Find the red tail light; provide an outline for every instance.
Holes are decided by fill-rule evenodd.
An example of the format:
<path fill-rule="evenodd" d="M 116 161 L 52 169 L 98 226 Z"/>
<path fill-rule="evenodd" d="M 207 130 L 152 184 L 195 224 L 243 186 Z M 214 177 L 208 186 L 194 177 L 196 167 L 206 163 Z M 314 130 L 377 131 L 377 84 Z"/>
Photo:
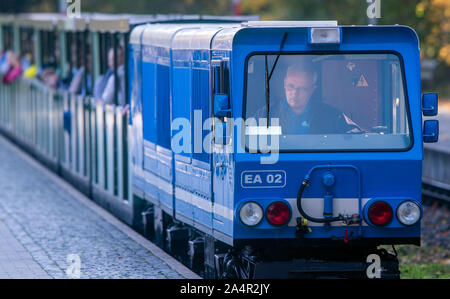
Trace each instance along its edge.
<path fill-rule="evenodd" d="M 289 221 L 290 217 L 290 210 L 288 206 L 284 203 L 282 202 L 275 202 L 271 204 L 270 204 L 268 208 L 266 210 L 266 216 L 268 221 L 272 224 L 276 226 L 280 226 L 285 224 Z"/>
<path fill-rule="evenodd" d="M 393 215 L 393 212 L 391 206 L 385 202 L 381 201 L 377 201 L 370 206 L 368 213 L 370 221 L 374 224 L 379 226 L 383 226 L 388 224 L 392 219 Z"/>

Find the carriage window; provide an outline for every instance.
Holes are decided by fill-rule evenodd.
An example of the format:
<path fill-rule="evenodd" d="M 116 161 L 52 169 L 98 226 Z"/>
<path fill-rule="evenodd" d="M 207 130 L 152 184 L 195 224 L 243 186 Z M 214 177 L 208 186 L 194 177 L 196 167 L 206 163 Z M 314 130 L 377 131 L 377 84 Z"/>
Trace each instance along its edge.
<path fill-rule="evenodd" d="M 411 142 L 402 70 L 399 57 L 393 54 L 346 54 L 324 55 L 258 55 L 251 56 L 248 60 L 246 69 L 245 136 L 246 147 L 252 152 L 259 148 L 257 137 L 264 135 L 269 141 L 276 137 L 280 151 L 313 150 L 400 150 L 408 148 Z"/>

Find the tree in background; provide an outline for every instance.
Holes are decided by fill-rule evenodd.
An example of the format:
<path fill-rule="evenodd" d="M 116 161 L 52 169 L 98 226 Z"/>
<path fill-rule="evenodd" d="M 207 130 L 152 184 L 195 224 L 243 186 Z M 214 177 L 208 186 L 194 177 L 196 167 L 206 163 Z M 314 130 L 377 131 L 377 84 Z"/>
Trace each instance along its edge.
<path fill-rule="evenodd" d="M 429 58 L 438 57 L 443 62 L 450 66 L 450 1 L 446 0 L 421 0 L 416 7 L 416 16 L 420 21 L 418 25 L 418 30 L 422 32 L 424 38 L 422 47 L 424 56 Z"/>
<path fill-rule="evenodd" d="M 450 30 L 450 0 L 381 0 L 381 18 L 377 20 L 378 24 L 383 25 L 398 24 L 410 26 L 416 30 L 422 43 L 421 48 L 425 53 L 425 57 L 431 58 L 439 56 L 444 61 L 450 60 L 450 53 L 448 37 Z M 300 1 L 292 0 L 243 0 L 242 9 L 244 13 L 257 14 L 261 15 L 262 19 L 269 20 L 338 20 L 340 25 L 364 24 L 368 23 L 366 12 L 367 4 L 365 0 L 304 0 Z"/>
<path fill-rule="evenodd" d="M 450 85 L 446 80 L 450 75 L 450 0 L 381 0 L 381 18 L 376 21 L 379 25 L 400 24 L 409 26 L 415 29 L 419 36 L 422 58 L 429 59 L 437 59 L 438 65 L 432 85 L 450 97 Z M 368 5 L 366 0 L 242 0 L 240 7 L 243 14 L 253 14 L 260 15 L 263 20 L 338 20 L 339 24 L 345 25 L 354 24 L 368 24 L 366 10 Z M 178 13 L 183 14 L 195 14 L 228 15 L 233 13 L 233 0 L 106 0 L 81 0 L 81 12 L 120 13 L 156 14 Z M 53 12 L 58 11 L 59 0 L 0 0 L 0 13 L 9 12 Z"/>
<path fill-rule="evenodd" d="M 58 0 L 45 0 L 47 1 L 39 0 L 0 0 L 0 13 L 14 13 L 37 12 L 56 12 L 58 7 Z"/>
<path fill-rule="evenodd" d="M 417 2 L 415 14 L 418 23 L 415 29 L 420 32 L 421 44 L 421 52 L 422 58 L 433 59 L 437 59 L 438 63 L 435 73 L 435 78 L 434 82 L 428 82 L 427 86 L 435 88 L 440 91 L 443 96 L 450 97 L 450 85 L 448 81 L 450 77 L 450 0 L 422 0 Z"/>
<path fill-rule="evenodd" d="M 415 29 L 419 37 L 422 58 L 429 59 L 437 59 L 438 65 L 433 82 L 425 82 L 424 88 L 440 90 L 444 96 L 450 97 L 450 85 L 448 81 L 450 74 L 450 0 L 381 0 L 381 18 L 377 20 L 377 24 L 384 25 L 398 24 L 410 26 Z M 244 14 L 259 14 L 263 20 L 337 20 L 340 25 L 361 24 L 367 24 L 368 20 L 366 14 L 367 0 L 304 0 L 300 1 L 294 0 L 242 0 L 242 10 Z"/>
<path fill-rule="evenodd" d="M 217 15 L 230 14 L 232 10 L 232 3 L 228 0 L 145 0 L 134 0 L 130 1 L 118 0 L 88 0 L 82 0 L 81 5 L 82 11 L 89 12 L 118 13 L 158 14 L 213 14 Z"/>

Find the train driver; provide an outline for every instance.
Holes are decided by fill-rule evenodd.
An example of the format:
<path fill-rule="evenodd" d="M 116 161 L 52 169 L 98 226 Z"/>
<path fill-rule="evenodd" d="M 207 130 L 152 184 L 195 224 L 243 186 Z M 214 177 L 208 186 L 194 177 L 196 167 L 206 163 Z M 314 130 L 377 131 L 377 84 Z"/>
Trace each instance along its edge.
<path fill-rule="evenodd" d="M 357 133 L 362 132 L 359 126 L 343 113 L 337 109 L 323 102 L 317 92 L 319 84 L 318 79 L 318 74 L 311 62 L 307 61 L 302 61 L 289 65 L 284 78 L 284 99 L 274 104 L 270 111 L 270 118 L 278 118 L 282 131 L 282 135 L 293 134 L 334 134 Z M 256 112 L 256 118 L 266 118 L 266 110 L 264 106 Z"/>

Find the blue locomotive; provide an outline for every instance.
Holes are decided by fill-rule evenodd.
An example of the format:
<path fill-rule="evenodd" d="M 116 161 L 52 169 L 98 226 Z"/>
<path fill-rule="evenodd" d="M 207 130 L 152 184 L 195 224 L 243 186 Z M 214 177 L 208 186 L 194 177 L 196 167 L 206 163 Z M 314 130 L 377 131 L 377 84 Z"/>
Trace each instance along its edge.
<path fill-rule="evenodd" d="M 436 116 L 436 94 L 425 94 L 421 103 L 419 46 L 417 35 L 411 28 L 403 26 L 338 26 L 337 22 L 267 22 L 251 21 L 243 24 L 153 24 L 138 26 L 131 32 L 129 54 L 130 73 L 132 182 L 134 195 L 140 199 L 144 231 L 159 244 L 180 257 L 185 254 L 193 267 L 205 268 L 206 277 L 235 277 L 242 278 L 275 277 L 365 276 L 370 253 L 381 257 L 381 277 L 398 277 L 398 261 L 394 255 L 376 247 L 385 244 L 420 244 L 421 194 L 421 174 L 424 142 L 436 142 L 438 134 L 437 120 L 426 120 L 422 129 L 422 113 L 426 116 Z"/>
<path fill-rule="evenodd" d="M 63 88 L 64 84 L 50 88 L 37 79 L 21 79 L 9 85 L 0 83 L 0 131 L 98 203 L 200 273 L 210 278 L 373 277 L 399 277 L 398 258 L 379 245 L 420 244 L 421 186 L 423 143 L 438 141 L 438 121 L 421 118 L 437 116 L 437 94 L 421 94 L 419 45 L 416 33 L 406 26 L 339 26 L 336 21 L 298 22 L 261 22 L 250 16 L 242 18 L 195 16 L 86 16 L 82 19 L 66 19 L 60 16 L 32 15 L 21 18 L 0 18 L 0 48 L 34 49 L 36 65 L 52 65 L 70 77 L 82 69 L 84 84 L 78 93 Z M 94 82 L 103 78 L 127 78 L 123 88 L 114 88 L 114 103 L 99 101 Z M 122 54 L 125 59 L 113 59 Z M 50 51 L 57 48 L 59 55 Z"/>

